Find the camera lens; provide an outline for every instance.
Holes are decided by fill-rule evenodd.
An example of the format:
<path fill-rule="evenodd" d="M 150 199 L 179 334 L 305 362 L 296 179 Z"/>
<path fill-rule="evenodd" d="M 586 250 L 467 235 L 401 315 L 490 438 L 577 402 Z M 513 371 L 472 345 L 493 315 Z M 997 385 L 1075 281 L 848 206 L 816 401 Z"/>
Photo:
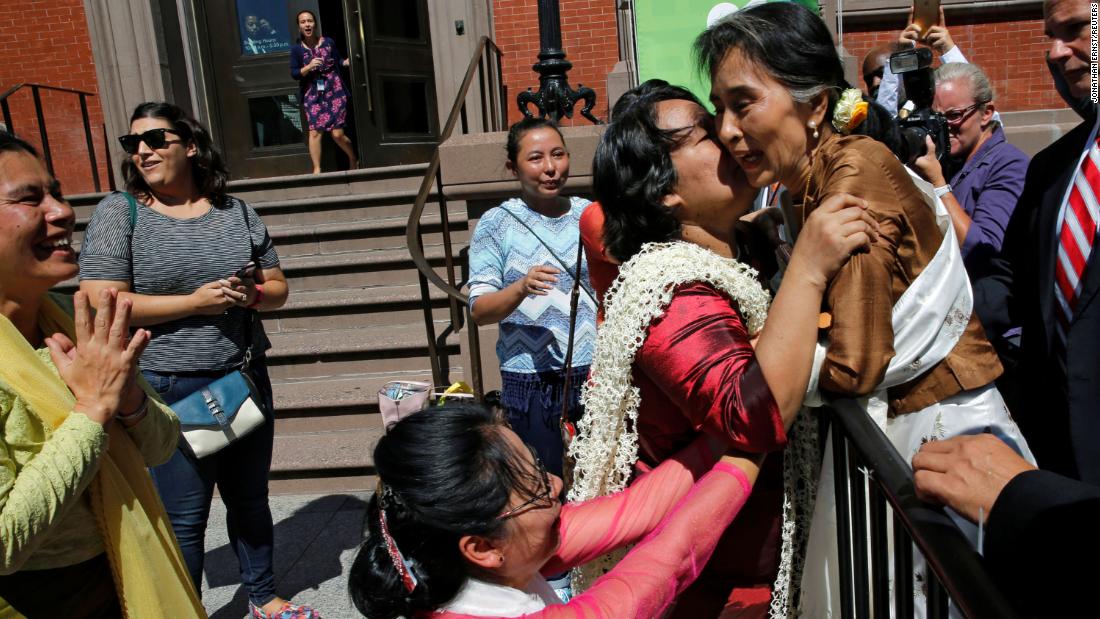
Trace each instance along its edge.
<path fill-rule="evenodd" d="M 912 165 L 914 161 L 925 154 L 927 149 L 925 139 L 929 134 L 928 130 L 924 127 L 920 126 L 909 126 L 902 128 L 901 133 L 904 151 L 905 155 L 904 160 L 907 165 Z"/>

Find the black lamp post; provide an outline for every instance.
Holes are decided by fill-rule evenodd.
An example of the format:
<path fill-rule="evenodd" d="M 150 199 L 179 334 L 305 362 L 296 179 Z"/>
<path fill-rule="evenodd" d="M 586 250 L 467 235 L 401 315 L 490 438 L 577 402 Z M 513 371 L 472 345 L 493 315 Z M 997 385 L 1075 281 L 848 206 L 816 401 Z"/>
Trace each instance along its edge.
<path fill-rule="evenodd" d="M 596 102 L 596 92 L 582 84 L 575 90 L 570 87 L 566 73 L 572 66 L 562 48 L 559 5 L 558 0 L 538 0 L 538 13 L 541 49 L 538 55 L 539 62 L 532 67 L 539 75 L 540 88 L 537 93 L 529 89 L 519 94 L 517 100 L 519 108 L 526 117 L 533 117 L 528 104 L 535 104 L 541 118 L 548 116 L 556 122 L 563 116 L 572 118 L 574 106 L 578 100 L 583 100 L 585 104 L 580 113 L 595 124 L 602 122 L 590 113 Z"/>

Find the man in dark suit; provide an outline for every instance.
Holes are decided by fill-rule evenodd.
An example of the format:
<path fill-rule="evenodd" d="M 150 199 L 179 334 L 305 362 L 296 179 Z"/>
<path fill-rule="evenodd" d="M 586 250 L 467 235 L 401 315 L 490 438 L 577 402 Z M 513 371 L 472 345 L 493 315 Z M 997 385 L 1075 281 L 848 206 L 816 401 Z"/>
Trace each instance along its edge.
<path fill-rule="evenodd" d="M 1021 326 L 1017 392 L 1008 399 L 1013 414 L 1043 469 L 1100 486 L 1100 298 L 1100 268 L 1097 263 L 1096 227 L 1100 219 L 1100 150 L 1097 146 L 1097 115 L 1095 106 L 1080 104 L 1090 96 L 1090 4 L 1088 0 L 1045 0 L 1044 11 L 1045 29 L 1050 40 L 1049 61 L 1071 105 L 1085 116 L 1082 123 L 1032 159 L 1019 202 L 1007 229 L 1001 257 L 992 261 L 989 273 L 974 282 L 975 306 L 989 334 L 1000 334 L 1015 324 Z"/>
<path fill-rule="evenodd" d="M 1100 487 L 1034 468 L 1011 448 L 989 433 L 927 442 L 913 458 L 915 491 L 921 499 L 950 506 L 969 520 L 985 523 L 984 555 L 990 574 L 1022 615 L 1041 617 L 1083 617 L 1096 615 L 1094 597 L 1090 593 L 1099 572 L 1091 561 L 1100 551 L 1100 532 L 1095 525 L 1100 517 Z"/>

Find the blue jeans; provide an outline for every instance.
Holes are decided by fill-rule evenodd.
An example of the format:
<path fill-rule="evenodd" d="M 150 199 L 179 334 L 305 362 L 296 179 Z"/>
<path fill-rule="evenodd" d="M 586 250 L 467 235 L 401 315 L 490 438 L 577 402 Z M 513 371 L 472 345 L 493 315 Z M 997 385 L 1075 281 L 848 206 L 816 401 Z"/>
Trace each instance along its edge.
<path fill-rule="evenodd" d="M 253 363 L 250 373 L 265 404 L 267 423 L 217 453 L 198 460 L 192 455 L 181 437 L 181 446 L 167 463 L 151 469 L 152 476 L 167 512 L 195 587 L 200 593 L 204 555 L 204 540 L 215 484 L 226 507 L 228 538 L 239 562 L 241 579 L 253 604 L 260 606 L 275 598 L 275 582 L 273 570 L 273 523 L 268 501 L 268 477 L 272 456 L 274 429 L 272 391 L 265 363 L 261 359 Z M 221 377 L 225 372 L 169 374 L 143 370 L 144 377 L 167 403 L 175 402 Z"/>

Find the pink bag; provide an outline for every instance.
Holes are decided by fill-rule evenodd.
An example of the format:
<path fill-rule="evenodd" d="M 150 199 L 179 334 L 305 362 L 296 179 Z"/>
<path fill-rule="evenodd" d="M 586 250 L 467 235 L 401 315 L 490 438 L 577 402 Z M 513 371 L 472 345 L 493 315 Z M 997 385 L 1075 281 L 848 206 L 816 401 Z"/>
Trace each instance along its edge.
<path fill-rule="evenodd" d="M 412 381 L 391 381 L 378 391 L 378 403 L 384 426 L 387 429 L 401 419 L 426 408 L 432 391 L 432 385 L 426 382 Z"/>

